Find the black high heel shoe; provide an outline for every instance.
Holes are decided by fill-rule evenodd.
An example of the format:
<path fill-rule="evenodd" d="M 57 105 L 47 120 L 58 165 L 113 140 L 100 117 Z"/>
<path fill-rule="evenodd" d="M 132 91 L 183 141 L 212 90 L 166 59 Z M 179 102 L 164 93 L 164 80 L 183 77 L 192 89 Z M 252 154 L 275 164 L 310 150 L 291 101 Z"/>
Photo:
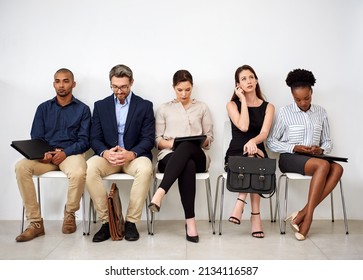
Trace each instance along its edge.
<path fill-rule="evenodd" d="M 198 235 L 194 236 L 189 236 L 187 233 L 187 226 L 185 223 L 186 238 L 186 240 L 194 243 L 198 243 L 199 241 L 199 237 Z"/>

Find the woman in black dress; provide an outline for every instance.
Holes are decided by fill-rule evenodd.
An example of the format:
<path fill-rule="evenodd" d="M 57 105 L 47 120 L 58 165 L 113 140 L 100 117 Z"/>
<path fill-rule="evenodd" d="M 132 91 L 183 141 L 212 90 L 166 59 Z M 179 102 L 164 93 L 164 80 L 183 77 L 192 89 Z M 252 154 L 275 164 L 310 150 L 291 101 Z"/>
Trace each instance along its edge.
<path fill-rule="evenodd" d="M 232 138 L 225 157 L 225 163 L 228 163 L 228 157 L 238 155 L 253 156 L 257 153 L 263 157 L 268 157 L 264 146 L 264 142 L 268 136 L 273 121 L 275 108 L 272 104 L 265 101 L 262 95 L 257 76 L 253 68 L 248 65 L 243 65 L 236 70 L 235 75 L 235 89 L 232 97 L 227 106 L 228 115 L 231 121 L 232 133 Z M 260 200 L 261 198 L 259 194 L 250 194 L 251 206 L 251 232 L 253 237 L 260 238 L 264 237 L 260 215 Z M 232 214 L 228 220 L 233 223 L 240 224 L 243 211 L 246 201 L 247 193 L 239 193 Z"/>

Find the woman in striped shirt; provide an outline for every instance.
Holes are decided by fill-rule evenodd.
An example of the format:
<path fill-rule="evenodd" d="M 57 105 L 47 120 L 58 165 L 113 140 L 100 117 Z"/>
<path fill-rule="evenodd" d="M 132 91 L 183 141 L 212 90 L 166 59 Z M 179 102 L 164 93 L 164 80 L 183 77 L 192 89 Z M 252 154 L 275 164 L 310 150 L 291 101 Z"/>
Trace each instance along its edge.
<path fill-rule="evenodd" d="M 286 83 L 291 89 L 292 95 L 295 102 L 280 109 L 270 134 L 267 141 L 268 146 L 272 151 L 280 153 L 279 166 L 281 172 L 292 172 L 312 176 L 307 203 L 304 208 L 299 211 L 292 213 L 287 219 L 291 219 L 290 223 L 295 232 L 295 236 L 297 240 L 305 240 L 311 225 L 315 208 L 328 196 L 338 183 L 343 173 L 343 167 L 335 162 L 331 162 L 324 159 L 315 158 L 308 155 L 328 153 L 332 150 L 332 145 L 327 114 L 324 108 L 320 106 L 312 104 L 312 88 L 316 80 L 312 72 L 302 69 L 295 69 L 289 73 L 286 79 Z"/>

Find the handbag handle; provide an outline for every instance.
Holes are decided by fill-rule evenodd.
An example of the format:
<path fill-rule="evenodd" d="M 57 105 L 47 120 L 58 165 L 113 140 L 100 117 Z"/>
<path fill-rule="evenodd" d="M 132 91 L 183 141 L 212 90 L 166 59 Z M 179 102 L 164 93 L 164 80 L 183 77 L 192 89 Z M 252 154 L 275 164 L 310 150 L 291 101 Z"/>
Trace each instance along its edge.
<path fill-rule="evenodd" d="M 275 194 L 276 188 L 274 188 L 273 192 L 268 196 L 262 195 L 264 194 L 258 194 L 263 198 L 270 198 Z M 260 155 L 261 154 L 256 153 L 254 155 L 255 158 L 265 158 Z"/>

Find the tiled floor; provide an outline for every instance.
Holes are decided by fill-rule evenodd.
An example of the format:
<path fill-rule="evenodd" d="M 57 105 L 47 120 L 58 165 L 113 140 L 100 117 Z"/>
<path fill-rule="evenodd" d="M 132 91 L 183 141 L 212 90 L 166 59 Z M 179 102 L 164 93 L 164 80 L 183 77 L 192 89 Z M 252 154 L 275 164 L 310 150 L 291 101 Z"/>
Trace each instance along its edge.
<path fill-rule="evenodd" d="M 146 222 L 142 221 L 138 226 L 141 238 L 135 242 L 109 240 L 101 243 L 92 243 L 92 237 L 99 228 L 100 224 L 92 224 L 90 236 L 83 236 L 81 224 L 78 224 L 78 229 L 76 233 L 69 235 L 61 234 L 61 221 L 45 221 L 46 234 L 29 242 L 21 243 L 15 242 L 15 238 L 20 232 L 20 221 L 0 221 L 0 260 L 118 260 L 122 259 L 129 260 L 229 260 L 329 260 L 363 260 L 363 221 L 349 220 L 349 234 L 345 235 L 344 224 L 342 220 L 338 220 L 333 223 L 328 220 L 320 220 L 314 221 L 307 240 L 300 242 L 296 240 L 289 226 L 285 235 L 280 234 L 278 223 L 272 223 L 267 220 L 263 221 L 264 230 L 266 235 L 264 239 L 251 238 L 249 221 L 244 221 L 239 226 L 223 221 L 223 234 L 212 234 L 210 223 L 206 221 L 198 221 L 198 227 L 200 242 L 197 244 L 186 241 L 183 221 L 161 221 L 155 220 L 154 235 L 148 235 Z"/>

